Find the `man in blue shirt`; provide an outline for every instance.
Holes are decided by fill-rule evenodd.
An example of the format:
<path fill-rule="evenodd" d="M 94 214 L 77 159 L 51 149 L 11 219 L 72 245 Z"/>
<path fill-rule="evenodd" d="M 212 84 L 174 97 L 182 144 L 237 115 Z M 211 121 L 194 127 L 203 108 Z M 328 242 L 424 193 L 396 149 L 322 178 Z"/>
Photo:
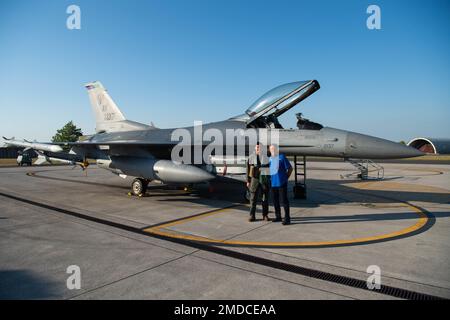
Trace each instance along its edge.
<path fill-rule="evenodd" d="M 269 149 L 271 154 L 269 162 L 270 170 L 271 181 L 271 185 L 273 197 L 273 201 L 275 212 L 275 216 L 274 222 L 277 222 L 281 221 L 280 198 L 281 198 L 284 209 L 285 214 L 284 219 L 282 224 L 286 225 L 290 224 L 290 220 L 289 203 L 287 195 L 287 190 L 288 180 L 293 170 L 291 165 L 289 161 L 284 154 L 279 154 L 277 145 L 271 145 Z"/>

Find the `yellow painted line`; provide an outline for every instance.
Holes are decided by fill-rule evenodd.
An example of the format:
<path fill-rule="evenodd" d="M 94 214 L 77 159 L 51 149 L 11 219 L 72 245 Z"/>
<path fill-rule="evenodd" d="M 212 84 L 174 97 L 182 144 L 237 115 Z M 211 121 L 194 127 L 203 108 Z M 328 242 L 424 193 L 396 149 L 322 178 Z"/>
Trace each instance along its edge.
<path fill-rule="evenodd" d="M 180 224 L 184 224 L 184 223 L 202 218 L 203 218 L 218 214 L 230 209 L 235 208 L 237 207 L 235 206 L 231 206 L 233 207 L 222 208 L 224 209 L 219 209 L 203 214 L 198 215 L 184 219 L 182 219 L 172 222 L 154 227 L 148 228 L 143 231 L 148 231 L 156 229 L 165 228 L 166 228 Z"/>
<path fill-rule="evenodd" d="M 143 231 L 156 235 L 179 239 L 213 244 L 236 245 L 242 246 L 263 247 L 313 247 L 324 246 L 353 244 L 385 240 L 408 234 L 416 231 L 425 226 L 429 219 L 425 213 L 425 211 L 408 203 L 400 203 L 403 205 L 411 209 L 418 214 L 418 221 L 413 225 L 403 229 L 389 233 L 373 236 L 350 239 L 345 239 L 325 241 L 290 242 L 277 242 L 255 241 L 248 241 L 217 239 L 208 238 L 194 235 L 182 234 L 172 230 L 163 230 L 163 229 L 176 225 L 206 217 L 225 212 L 232 208 L 221 209 L 202 215 L 180 220 L 170 223 L 148 228 Z"/>

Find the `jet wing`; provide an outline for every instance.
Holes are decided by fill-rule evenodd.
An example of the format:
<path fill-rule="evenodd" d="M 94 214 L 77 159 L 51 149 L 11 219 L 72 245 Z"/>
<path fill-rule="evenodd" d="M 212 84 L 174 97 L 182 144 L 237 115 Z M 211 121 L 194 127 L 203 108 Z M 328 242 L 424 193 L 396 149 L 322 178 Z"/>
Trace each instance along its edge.
<path fill-rule="evenodd" d="M 96 141 L 74 142 L 65 142 L 57 143 L 58 145 L 69 146 L 71 147 L 71 152 L 80 156 L 81 157 L 97 159 L 104 159 L 108 156 L 135 156 L 151 158 L 170 159 L 172 147 L 177 143 L 175 141 L 172 145 L 164 142 L 158 143 L 139 141 L 130 141 Z"/>
<path fill-rule="evenodd" d="M 30 141 L 23 139 L 24 140 L 20 140 L 13 138 L 9 138 L 3 137 L 4 141 L 5 139 L 4 145 L 7 146 L 22 147 L 26 150 L 32 149 L 37 150 L 55 152 L 60 152 L 62 151 L 61 147 L 52 143 L 43 143 L 35 141 Z"/>

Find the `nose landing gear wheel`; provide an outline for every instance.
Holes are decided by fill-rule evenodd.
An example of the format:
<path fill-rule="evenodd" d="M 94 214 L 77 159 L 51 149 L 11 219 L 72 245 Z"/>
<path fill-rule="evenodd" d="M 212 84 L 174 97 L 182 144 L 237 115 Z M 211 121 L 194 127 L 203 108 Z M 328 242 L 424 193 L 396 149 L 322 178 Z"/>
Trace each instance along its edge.
<path fill-rule="evenodd" d="M 140 178 L 137 178 L 133 180 L 131 187 L 132 187 L 131 190 L 132 195 L 139 196 L 141 197 L 142 196 L 146 193 L 148 185 L 148 181 Z"/>

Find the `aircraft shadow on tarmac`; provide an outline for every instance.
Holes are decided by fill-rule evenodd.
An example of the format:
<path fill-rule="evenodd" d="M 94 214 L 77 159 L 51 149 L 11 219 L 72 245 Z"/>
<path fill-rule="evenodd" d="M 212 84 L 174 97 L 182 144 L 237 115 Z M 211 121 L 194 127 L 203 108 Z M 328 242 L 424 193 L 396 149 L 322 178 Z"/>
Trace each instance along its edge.
<path fill-rule="evenodd" d="M 313 216 L 302 216 L 302 212 L 296 212 L 292 209 L 291 220 L 292 225 L 303 225 L 338 223 L 347 223 L 391 221 L 402 221 L 409 220 L 416 221 L 419 217 L 417 212 L 412 212 L 414 204 L 405 204 L 410 201 L 441 203 L 448 203 L 449 193 L 427 193 L 405 191 L 395 192 L 388 190 L 370 190 L 360 189 L 344 185 L 350 181 L 327 181 L 310 179 L 308 183 L 308 198 L 303 200 L 294 199 L 290 193 L 290 202 L 291 208 L 312 208 L 326 205 L 347 204 L 353 206 L 361 206 L 362 212 L 357 214 L 332 214 L 332 209 L 327 211 L 327 215 Z M 333 244 L 328 246 L 337 246 L 360 245 L 377 242 L 381 242 L 413 236 L 427 231 L 434 226 L 437 218 L 450 217 L 450 212 L 430 212 L 420 207 L 421 213 L 426 215 L 427 219 L 425 224 L 415 230 L 392 237 L 349 244 Z M 217 202 L 207 201 L 204 197 L 196 197 L 161 199 L 157 201 L 177 201 L 201 203 L 205 205 L 210 205 L 212 210 L 217 209 Z M 233 212 L 239 211 L 242 215 L 242 220 L 247 218 L 249 210 L 248 206 L 242 205 L 233 206 Z M 215 199 L 225 200 L 230 198 L 230 192 L 218 189 L 214 196 Z M 382 209 L 386 212 L 367 213 L 367 208 Z M 393 212 L 396 207 L 404 209 L 410 206 L 409 211 Z M 261 205 L 257 206 L 257 216 L 261 218 Z M 269 216 L 273 218 L 273 207 L 270 202 Z M 235 188 L 234 195 L 239 194 L 238 188 Z M 355 208 L 349 211 L 354 212 Z"/>
<path fill-rule="evenodd" d="M 55 284 L 57 282 L 46 279 L 42 276 L 28 270 L 4 270 L 0 272 L 0 283 L 2 284 L 0 287 L 0 299 L 48 299 L 60 297 L 60 292 L 58 293 L 57 287 L 61 289 L 61 284 Z"/>
<path fill-rule="evenodd" d="M 312 208 L 324 205 L 351 204 L 359 205 L 366 208 L 389 209 L 394 204 L 402 202 L 423 202 L 443 204 L 448 204 L 450 201 L 450 195 L 443 193 L 402 191 L 378 190 L 363 190 L 343 185 L 350 182 L 358 182 L 365 183 L 366 181 L 335 180 L 331 181 L 309 179 L 308 182 L 308 199 L 294 199 L 290 193 L 290 204 L 291 208 Z M 374 213 L 372 214 L 364 213 L 353 215 L 333 215 L 309 217 L 291 217 L 291 224 L 344 223 L 376 221 L 415 220 L 418 218 L 417 213 L 411 212 L 387 212 L 385 213 Z M 229 184 L 224 186 L 217 186 L 217 191 L 212 195 L 208 195 L 204 196 L 203 192 L 197 190 L 196 196 L 166 199 L 160 199 L 157 201 L 172 202 L 189 202 L 206 205 L 210 205 L 212 209 L 217 208 L 217 203 L 212 203 L 206 200 L 209 198 L 236 203 L 236 198 L 243 204 L 242 192 L 246 189 L 239 184 Z M 433 219 L 438 218 L 450 217 L 450 212 L 433 212 Z M 233 208 L 234 211 L 241 211 L 243 215 L 248 214 L 248 206 L 241 205 Z M 270 214 L 273 215 L 273 208 L 270 200 Z M 262 212 L 259 204 L 257 210 L 258 215 Z"/>
<path fill-rule="evenodd" d="M 292 185 L 289 186 L 289 194 L 291 208 L 310 208 L 317 207 L 321 205 L 328 205 L 348 203 L 358 203 L 366 205 L 375 204 L 386 204 L 400 202 L 423 202 L 441 204 L 450 204 L 450 193 L 422 192 L 413 191 L 371 190 L 364 190 L 351 187 L 344 185 L 350 183 L 367 183 L 367 181 L 353 180 L 329 180 L 307 179 L 307 186 L 308 198 L 303 200 L 299 199 L 293 199 L 292 194 Z M 245 193 L 245 183 L 231 180 L 229 181 L 221 181 L 214 183 L 214 191 L 211 193 L 206 184 L 200 185 L 191 192 L 186 192 L 175 187 L 164 185 L 149 185 L 147 197 L 159 197 L 157 196 L 170 197 L 167 199 L 159 199 L 156 201 L 165 201 L 169 202 L 184 201 L 209 205 L 210 200 L 219 200 L 234 203 L 245 203 L 244 195 Z M 128 187 L 123 185 L 111 185 L 88 181 L 79 181 L 63 178 L 36 176 L 40 178 L 88 184 L 122 189 L 128 189 Z M 398 177 L 387 177 L 382 181 L 394 180 L 398 179 Z M 216 207 L 218 203 L 211 203 L 210 207 Z"/>
<path fill-rule="evenodd" d="M 307 181 L 308 199 L 304 200 L 292 199 L 292 193 L 290 194 L 291 206 L 306 207 L 314 207 L 323 204 L 335 204 L 357 202 L 384 203 L 391 203 L 395 201 L 410 201 L 427 202 L 443 204 L 450 204 L 450 193 L 420 192 L 415 191 L 369 190 L 362 190 L 347 186 L 344 184 L 353 183 L 366 183 L 369 181 L 353 180 L 321 180 L 309 178 Z M 159 196 L 184 197 L 190 194 L 205 198 L 222 200 L 241 203 L 245 202 L 244 196 L 245 192 L 245 184 L 234 180 L 222 178 L 213 183 L 214 191 L 211 193 L 206 184 L 200 184 L 190 193 L 185 192 L 179 188 L 173 186 L 161 184 L 149 184 L 147 197 Z M 41 176 L 39 170 L 33 176 L 37 178 L 70 182 L 114 188 L 126 190 L 130 187 L 123 184 L 112 184 L 90 181 L 83 181 L 66 178 Z M 398 179 L 402 177 L 386 177 L 381 181 L 389 181 Z M 289 185 L 289 192 L 292 192 L 292 185 Z M 322 192 L 323 197 L 316 195 Z"/>
<path fill-rule="evenodd" d="M 403 190 L 402 191 L 359 189 L 347 186 L 344 184 L 353 183 L 359 183 L 364 184 L 368 181 L 353 180 L 324 180 L 308 179 L 307 184 L 307 189 L 308 195 L 307 199 L 293 199 L 292 190 L 292 185 L 289 186 L 289 198 L 291 207 L 311 208 L 326 205 L 354 203 L 359 203 L 368 207 L 372 204 L 389 204 L 401 202 L 423 202 L 441 204 L 450 204 L 450 193 L 407 191 Z M 245 203 L 244 196 L 245 188 L 243 183 L 231 183 L 225 184 L 217 185 L 214 193 L 208 193 L 200 189 L 195 191 L 192 195 L 197 195 L 201 198 L 209 198 L 233 202 Z M 182 201 L 186 201 L 200 202 L 199 198 L 187 198 L 183 197 Z M 159 201 L 173 201 L 176 199 L 162 199 Z"/>
<path fill-rule="evenodd" d="M 367 214 L 347 215 L 327 216 L 305 217 L 291 217 L 291 224 L 311 224 L 334 223 L 343 223 L 375 221 L 382 221 L 401 220 L 412 219 L 414 220 L 418 218 L 417 214 L 413 213 L 380 213 L 376 214 Z M 450 212 L 442 212 L 438 213 L 433 213 L 434 218 L 441 218 L 450 217 Z"/>
<path fill-rule="evenodd" d="M 368 181 L 351 181 L 345 180 L 327 181 L 310 179 L 312 180 L 308 180 L 309 191 L 313 192 L 323 193 L 329 196 L 325 204 L 330 204 L 349 203 L 353 202 L 382 204 L 383 203 L 408 202 L 422 202 L 444 204 L 450 204 L 450 193 L 428 192 L 398 190 L 364 189 L 359 189 L 343 185 L 351 182 L 359 184 L 364 184 Z"/>

